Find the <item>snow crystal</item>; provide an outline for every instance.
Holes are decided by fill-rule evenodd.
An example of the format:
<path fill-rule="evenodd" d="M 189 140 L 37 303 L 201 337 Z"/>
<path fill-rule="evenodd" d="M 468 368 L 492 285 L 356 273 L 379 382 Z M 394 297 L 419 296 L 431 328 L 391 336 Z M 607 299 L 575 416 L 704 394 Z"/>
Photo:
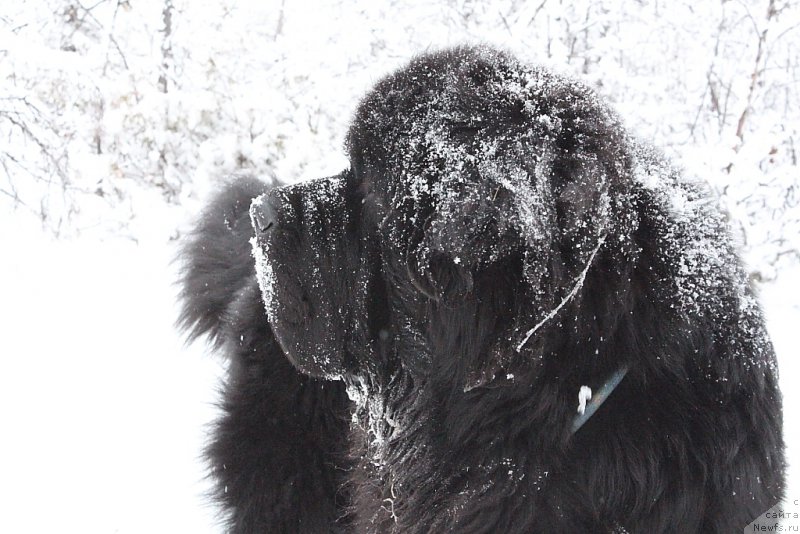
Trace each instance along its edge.
<path fill-rule="evenodd" d="M 585 412 L 587 401 L 591 400 L 592 396 L 592 390 L 587 386 L 581 386 L 578 395 L 578 408 L 577 410 L 579 414 L 583 415 Z"/>
<path fill-rule="evenodd" d="M 399 426 L 397 422 L 388 412 L 385 394 L 380 386 L 370 385 L 362 376 L 349 378 L 346 383 L 346 393 L 355 406 L 351 418 L 351 424 L 360 428 L 369 439 L 368 448 L 368 453 L 374 465 L 382 465 L 387 441 L 390 436 Z"/>
<path fill-rule="evenodd" d="M 251 247 L 257 276 L 256 277 L 258 282 L 268 319 L 271 323 L 276 320 L 277 304 L 274 297 L 277 280 L 272 266 L 268 258 L 269 252 L 269 247 L 268 240 L 264 240 L 264 244 L 259 244 L 258 240 L 254 235 L 250 240 Z M 251 209 L 260 207 L 264 201 L 265 195 L 261 195 L 252 201 Z"/>

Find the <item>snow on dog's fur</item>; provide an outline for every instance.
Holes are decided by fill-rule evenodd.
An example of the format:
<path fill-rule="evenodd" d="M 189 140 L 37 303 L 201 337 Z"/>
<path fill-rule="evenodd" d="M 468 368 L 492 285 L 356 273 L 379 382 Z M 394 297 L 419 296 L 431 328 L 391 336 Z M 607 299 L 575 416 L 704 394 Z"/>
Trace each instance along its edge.
<path fill-rule="evenodd" d="M 359 105 L 346 141 L 352 166 L 335 177 L 284 186 L 245 179 L 234 181 L 210 204 L 185 249 L 183 326 L 194 336 L 208 333 L 231 360 L 223 408 L 208 454 L 231 532 L 487 533 L 588 532 L 736 532 L 782 498 L 784 467 L 780 401 L 774 357 L 757 304 L 719 213 L 702 184 L 686 179 L 654 150 L 629 137 L 614 114 L 586 87 L 486 47 L 462 47 L 421 56 L 378 83 Z M 629 371 L 601 408 L 576 432 L 571 431 L 581 387 L 600 389 L 621 368 Z"/>

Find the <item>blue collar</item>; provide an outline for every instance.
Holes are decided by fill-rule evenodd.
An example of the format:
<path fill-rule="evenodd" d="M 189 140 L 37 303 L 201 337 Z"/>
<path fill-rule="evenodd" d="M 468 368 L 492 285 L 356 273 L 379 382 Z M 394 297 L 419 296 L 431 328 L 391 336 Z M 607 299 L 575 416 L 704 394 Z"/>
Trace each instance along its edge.
<path fill-rule="evenodd" d="M 592 397 L 586 404 L 584 412 L 579 414 L 573 419 L 572 424 L 571 433 L 574 434 L 591 418 L 619 384 L 622 380 L 628 371 L 628 366 L 623 366 L 616 370 L 597 391 L 592 393 Z"/>

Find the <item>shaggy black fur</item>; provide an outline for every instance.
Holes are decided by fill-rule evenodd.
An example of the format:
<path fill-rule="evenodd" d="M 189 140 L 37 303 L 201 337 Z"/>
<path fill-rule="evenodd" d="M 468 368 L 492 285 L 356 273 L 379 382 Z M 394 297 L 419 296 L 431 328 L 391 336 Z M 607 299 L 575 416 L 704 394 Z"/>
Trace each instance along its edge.
<path fill-rule="evenodd" d="M 231 183 L 208 208 L 185 249 L 183 326 L 194 337 L 207 333 L 230 358 L 230 375 L 209 458 L 231 532 L 486 533 L 735 533 L 782 498 L 784 471 L 780 397 L 774 357 L 759 310 L 724 228 L 724 221 L 701 186 L 686 180 L 656 153 L 627 136 L 617 119 L 587 88 L 488 48 L 463 47 L 422 56 L 379 83 L 359 106 L 347 140 L 352 167 L 338 176 L 285 187 L 244 178 Z M 622 365 L 631 370 L 599 411 L 576 434 L 570 431 L 582 385 L 597 389 Z"/>

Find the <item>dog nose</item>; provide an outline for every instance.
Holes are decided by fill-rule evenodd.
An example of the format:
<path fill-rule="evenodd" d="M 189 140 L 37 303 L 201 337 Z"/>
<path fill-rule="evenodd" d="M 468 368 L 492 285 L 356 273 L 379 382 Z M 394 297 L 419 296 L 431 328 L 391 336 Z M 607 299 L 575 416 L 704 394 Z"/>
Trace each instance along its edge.
<path fill-rule="evenodd" d="M 258 233 L 265 233 L 276 227 L 278 220 L 277 211 L 268 200 L 267 195 L 262 195 L 254 200 L 251 206 L 250 213 L 253 226 Z"/>

